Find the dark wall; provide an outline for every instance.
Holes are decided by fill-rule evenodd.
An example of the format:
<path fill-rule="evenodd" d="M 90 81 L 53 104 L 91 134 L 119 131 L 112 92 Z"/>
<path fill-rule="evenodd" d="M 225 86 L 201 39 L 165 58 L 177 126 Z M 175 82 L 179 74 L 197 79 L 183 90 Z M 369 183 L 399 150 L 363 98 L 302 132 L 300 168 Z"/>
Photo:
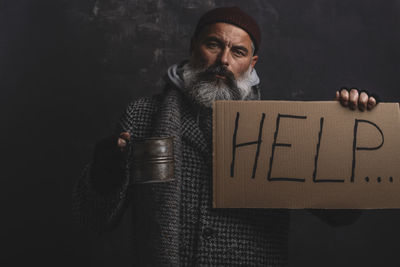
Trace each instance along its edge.
<path fill-rule="evenodd" d="M 0 114 L 3 127 L 1 134 L 2 221 L 1 242 L 7 249 L 0 254 L 1 266 L 20 266 L 24 263 L 36 263 L 46 266 L 112 266 L 129 266 L 129 215 L 115 232 L 99 237 L 73 227 L 71 216 L 71 193 L 73 185 L 85 164 L 90 160 L 94 143 L 111 132 L 115 122 L 127 103 L 134 98 L 159 92 L 162 88 L 162 78 L 167 67 L 187 57 L 191 33 L 199 16 L 212 7 L 224 5 L 238 5 L 253 15 L 262 24 L 263 40 L 257 69 L 261 78 L 263 99 L 314 100 L 332 100 L 335 90 L 342 86 L 355 86 L 376 92 L 386 101 L 399 101 L 400 91 L 396 89 L 399 83 L 400 2 L 395 0 L 380 1 L 364 0 L 303 0 L 299 1 L 279 0 L 261 1 L 141 0 L 0 0 Z M 400 260 L 397 256 L 397 243 L 400 238 L 400 212 L 396 210 L 384 211 L 366 211 L 356 223 L 342 228 L 333 228 L 306 212 L 298 211 L 293 213 L 290 232 L 290 266 L 400 266 Z"/>

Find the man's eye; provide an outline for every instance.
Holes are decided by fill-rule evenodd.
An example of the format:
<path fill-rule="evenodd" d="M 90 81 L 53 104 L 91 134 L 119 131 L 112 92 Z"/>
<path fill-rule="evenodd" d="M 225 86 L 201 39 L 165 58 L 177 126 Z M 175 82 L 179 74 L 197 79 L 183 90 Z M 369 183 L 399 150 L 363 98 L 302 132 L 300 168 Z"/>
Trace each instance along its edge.
<path fill-rule="evenodd" d="M 240 50 L 233 50 L 234 55 L 241 57 L 245 56 L 246 55 L 244 51 Z"/>
<path fill-rule="evenodd" d="M 217 48 L 218 46 L 218 44 L 214 42 L 211 42 L 206 44 L 208 48 Z"/>

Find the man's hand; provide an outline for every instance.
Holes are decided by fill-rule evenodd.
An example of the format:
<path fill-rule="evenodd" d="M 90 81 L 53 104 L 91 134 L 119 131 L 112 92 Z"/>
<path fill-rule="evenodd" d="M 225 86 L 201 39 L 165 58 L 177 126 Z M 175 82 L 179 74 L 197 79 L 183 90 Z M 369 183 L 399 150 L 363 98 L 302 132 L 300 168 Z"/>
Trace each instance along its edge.
<path fill-rule="evenodd" d="M 127 132 L 122 132 L 118 137 L 114 135 L 104 139 L 97 143 L 95 148 L 94 155 L 94 162 L 99 166 L 106 169 L 114 169 L 120 167 L 123 163 L 127 156 L 127 146 L 130 140 L 131 135 Z"/>
<path fill-rule="evenodd" d="M 363 111 L 366 109 L 370 110 L 374 108 L 377 104 L 377 99 L 373 96 L 369 96 L 367 92 L 365 91 L 360 91 L 360 92 L 356 89 L 354 89 L 348 90 L 344 88 L 339 91 L 336 92 L 336 96 L 335 100 L 340 101 L 341 104 L 345 107 L 349 107 L 354 110 L 358 108 L 359 110 Z"/>
<path fill-rule="evenodd" d="M 93 187 L 99 192 L 106 194 L 112 192 L 121 185 L 122 181 L 124 180 L 125 174 L 126 161 L 128 156 L 128 151 L 127 146 L 130 140 L 131 135 L 127 132 L 122 132 L 118 137 L 114 135 L 100 141 L 96 144 L 94 153 L 92 169 L 92 177 Z"/>
<path fill-rule="evenodd" d="M 128 132 L 122 132 L 119 137 L 117 141 L 117 144 L 121 151 L 123 151 L 125 150 L 127 145 L 130 141 L 131 136 L 130 135 Z"/>

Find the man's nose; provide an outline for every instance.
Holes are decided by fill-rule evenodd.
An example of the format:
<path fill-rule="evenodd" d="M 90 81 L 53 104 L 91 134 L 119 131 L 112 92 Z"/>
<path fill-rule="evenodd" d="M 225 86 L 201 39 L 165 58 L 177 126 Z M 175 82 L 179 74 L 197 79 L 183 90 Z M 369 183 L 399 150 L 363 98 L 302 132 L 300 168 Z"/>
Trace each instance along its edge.
<path fill-rule="evenodd" d="M 219 61 L 220 61 L 222 65 L 229 66 L 229 60 L 230 62 L 229 55 L 229 50 L 230 49 L 226 48 L 222 50 L 221 51 L 221 52 L 219 56 Z"/>

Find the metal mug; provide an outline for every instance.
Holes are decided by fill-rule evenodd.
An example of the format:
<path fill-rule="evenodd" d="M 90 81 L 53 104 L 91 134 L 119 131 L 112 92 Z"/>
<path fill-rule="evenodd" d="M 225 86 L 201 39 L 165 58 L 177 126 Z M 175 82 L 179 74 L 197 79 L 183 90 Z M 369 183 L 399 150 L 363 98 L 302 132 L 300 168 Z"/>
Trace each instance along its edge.
<path fill-rule="evenodd" d="M 173 137 L 158 138 L 160 137 L 154 137 L 132 141 L 130 149 L 130 183 L 133 184 L 149 183 L 166 182 L 174 180 L 174 162 L 173 141 Z"/>

